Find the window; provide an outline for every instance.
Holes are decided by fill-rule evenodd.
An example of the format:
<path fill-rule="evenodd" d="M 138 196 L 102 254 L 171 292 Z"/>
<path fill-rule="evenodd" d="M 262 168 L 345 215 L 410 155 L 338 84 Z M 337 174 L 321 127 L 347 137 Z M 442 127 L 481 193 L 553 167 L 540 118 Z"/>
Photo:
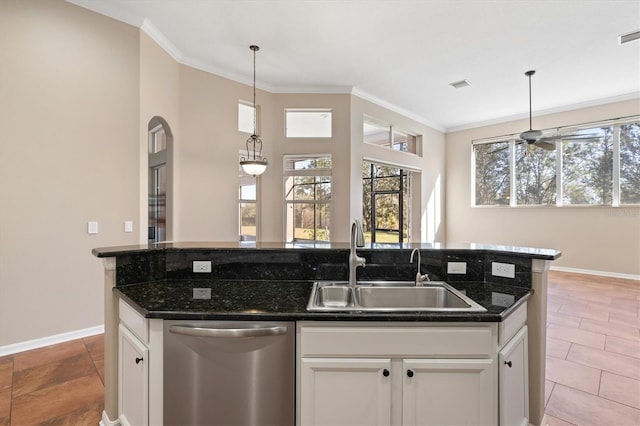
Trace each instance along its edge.
<path fill-rule="evenodd" d="M 479 144 L 474 146 L 475 162 L 475 205 L 508 205 L 510 197 L 510 154 L 508 142 L 499 142 L 495 143 Z"/>
<path fill-rule="evenodd" d="M 534 148 L 526 144 L 517 144 L 515 147 L 515 174 L 516 204 L 521 205 L 556 205 L 556 155 L 555 151 L 547 151 L 542 149 Z"/>
<path fill-rule="evenodd" d="M 410 173 L 400 168 L 386 165 L 364 162 L 363 167 L 363 228 L 366 240 L 373 243 L 401 243 L 409 241 L 410 181 Z"/>
<path fill-rule="evenodd" d="M 253 176 L 241 174 L 240 178 L 239 193 L 239 217 L 240 230 L 239 228 L 240 241 L 256 241 L 257 235 L 257 185 L 256 178 Z"/>
<path fill-rule="evenodd" d="M 620 126 L 619 142 L 620 164 L 619 162 L 620 174 L 620 204 L 640 204 L 640 123 L 636 122 Z"/>
<path fill-rule="evenodd" d="M 285 133 L 287 138 L 332 138 L 332 111 L 329 109 L 285 109 L 286 128 Z"/>
<path fill-rule="evenodd" d="M 254 109 L 252 105 L 241 102 L 239 102 L 238 107 L 238 131 L 253 134 L 254 130 L 254 122 L 253 124 L 254 116 Z"/>
<path fill-rule="evenodd" d="M 292 242 L 307 241 L 311 242 L 322 241 L 330 241 L 330 230 L 331 218 L 330 213 L 331 191 L 331 155 L 305 156 L 285 155 L 284 162 L 285 226 L 285 242 Z"/>
<path fill-rule="evenodd" d="M 391 125 L 365 115 L 363 122 L 363 142 L 384 147 L 399 151 L 417 154 L 417 148 L 419 137 L 408 132 L 397 129 Z"/>
<path fill-rule="evenodd" d="M 614 206 L 640 203 L 640 123 L 637 116 L 632 118 L 559 129 L 548 135 L 553 137 L 556 149 L 549 151 L 522 143 L 516 135 L 499 140 L 475 141 L 473 145 L 474 187 L 474 201 L 476 206 L 493 205 L 566 205 L 603 205 Z"/>

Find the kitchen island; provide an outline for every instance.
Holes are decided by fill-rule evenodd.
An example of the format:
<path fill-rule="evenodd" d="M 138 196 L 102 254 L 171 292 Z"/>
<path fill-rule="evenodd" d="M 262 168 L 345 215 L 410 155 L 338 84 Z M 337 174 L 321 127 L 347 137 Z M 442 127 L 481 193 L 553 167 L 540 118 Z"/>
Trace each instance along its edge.
<path fill-rule="evenodd" d="M 417 267 L 409 262 L 411 249 L 418 248 L 422 255 L 421 269 L 433 279 L 445 281 L 484 307 L 486 312 L 309 312 L 306 308 L 313 281 L 323 280 L 346 280 L 348 276 L 348 244 L 310 245 L 223 243 L 164 243 L 164 244 L 94 249 L 93 254 L 105 260 L 105 411 L 102 422 L 108 424 L 118 418 L 118 324 L 121 316 L 118 300 L 122 300 L 150 324 L 170 320 L 294 321 L 299 325 L 298 334 L 317 325 L 333 324 L 341 326 L 358 323 L 361 327 L 377 324 L 416 326 L 494 324 L 495 333 L 517 312 L 525 311 L 528 339 L 530 423 L 539 424 L 543 415 L 544 399 L 544 373 L 547 271 L 550 263 L 561 254 L 554 250 L 484 245 L 378 245 L 357 250 L 366 260 L 366 267 L 358 270 L 358 279 L 363 281 L 384 280 L 413 281 Z M 194 289 L 205 289 L 210 296 L 206 299 L 194 298 Z M 149 423 L 161 422 L 161 412 L 149 413 Z M 156 363 L 150 366 L 149 377 L 163 373 Z M 210 262 L 210 268 L 200 272 L 193 263 Z M 162 392 L 148 396 L 162 407 Z M 496 271 L 494 264 L 512 266 L 504 271 L 500 268 Z M 150 337 L 154 333 L 151 324 Z"/>

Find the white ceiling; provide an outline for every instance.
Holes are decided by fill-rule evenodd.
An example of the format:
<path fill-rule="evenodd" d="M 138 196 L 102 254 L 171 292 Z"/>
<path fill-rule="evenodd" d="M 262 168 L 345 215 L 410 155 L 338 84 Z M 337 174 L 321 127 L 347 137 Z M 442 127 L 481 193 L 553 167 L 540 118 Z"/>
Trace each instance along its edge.
<path fill-rule="evenodd" d="M 68 0 L 73 3 L 142 28 L 180 62 L 251 85 L 253 59 L 249 44 L 258 44 L 261 49 L 257 54 L 257 86 L 273 92 L 354 93 L 406 114 L 438 129 L 447 131 L 523 117 L 528 115 L 528 86 L 524 72 L 530 69 L 538 71 L 533 78 L 533 109 L 536 114 L 640 97 L 640 39 L 620 46 L 617 35 L 640 29 L 640 1 L 636 0 L 130 0 Z M 456 90 L 448 84 L 463 79 L 470 80 L 471 86 Z"/>

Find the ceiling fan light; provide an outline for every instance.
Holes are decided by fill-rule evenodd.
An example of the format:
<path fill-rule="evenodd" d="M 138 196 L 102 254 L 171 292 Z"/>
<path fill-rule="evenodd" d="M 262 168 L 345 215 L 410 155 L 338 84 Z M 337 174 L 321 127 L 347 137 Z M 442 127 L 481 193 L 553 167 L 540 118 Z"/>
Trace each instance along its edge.
<path fill-rule="evenodd" d="M 520 138 L 530 143 L 534 142 L 539 139 L 542 135 L 542 131 L 538 130 L 530 130 L 523 132 L 520 134 Z"/>

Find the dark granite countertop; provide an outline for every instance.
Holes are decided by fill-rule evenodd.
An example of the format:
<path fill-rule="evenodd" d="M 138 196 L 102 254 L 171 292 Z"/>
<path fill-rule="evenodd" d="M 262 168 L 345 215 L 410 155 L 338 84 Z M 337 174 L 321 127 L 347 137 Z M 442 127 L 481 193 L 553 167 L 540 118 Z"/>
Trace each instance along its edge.
<path fill-rule="evenodd" d="M 346 250 L 350 248 L 348 243 L 306 243 L 302 242 L 294 243 L 260 242 L 165 242 L 159 243 L 137 245 L 95 248 L 91 251 L 93 255 L 100 258 L 113 257 L 139 253 L 160 252 L 201 251 L 214 249 L 221 250 L 248 249 L 272 250 L 293 249 L 306 250 L 310 249 L 329 250 L 333 249 Z M 427 251 L 435 251 L 454 250 L 507 254 L 546 260 L 555 260 L 560 256 L 560 252 L 553 249 L 524 247 L 504 245 L 469 243 L 369 243 L 362 249 L 366 250 L 385 249 L 385 250 L 418 248 Z"/>
<path fill-rule="evenodd" d="M 260 281 L 167 279 L 120 286 L 114 288 L 115 293 L 126 301 L 147 318 L 183 320 L 235 320 L 280 321 L 284 320 L 373 321 L 490 322 L 500 322 L 531 295 L 532 290 L 515 286 L 503 285 L 487 282 L 450 282 L 450 284 L 487 309 L 486 312 L 310 312 L 306 309 L 312 286 L 312 281 Z M 211 300 L 197 300 L 193 298 L 193 288 L 211 288 Z M 514 301 L 509 307 L 494 305 L 495 293 L 512 296 Z"/>

